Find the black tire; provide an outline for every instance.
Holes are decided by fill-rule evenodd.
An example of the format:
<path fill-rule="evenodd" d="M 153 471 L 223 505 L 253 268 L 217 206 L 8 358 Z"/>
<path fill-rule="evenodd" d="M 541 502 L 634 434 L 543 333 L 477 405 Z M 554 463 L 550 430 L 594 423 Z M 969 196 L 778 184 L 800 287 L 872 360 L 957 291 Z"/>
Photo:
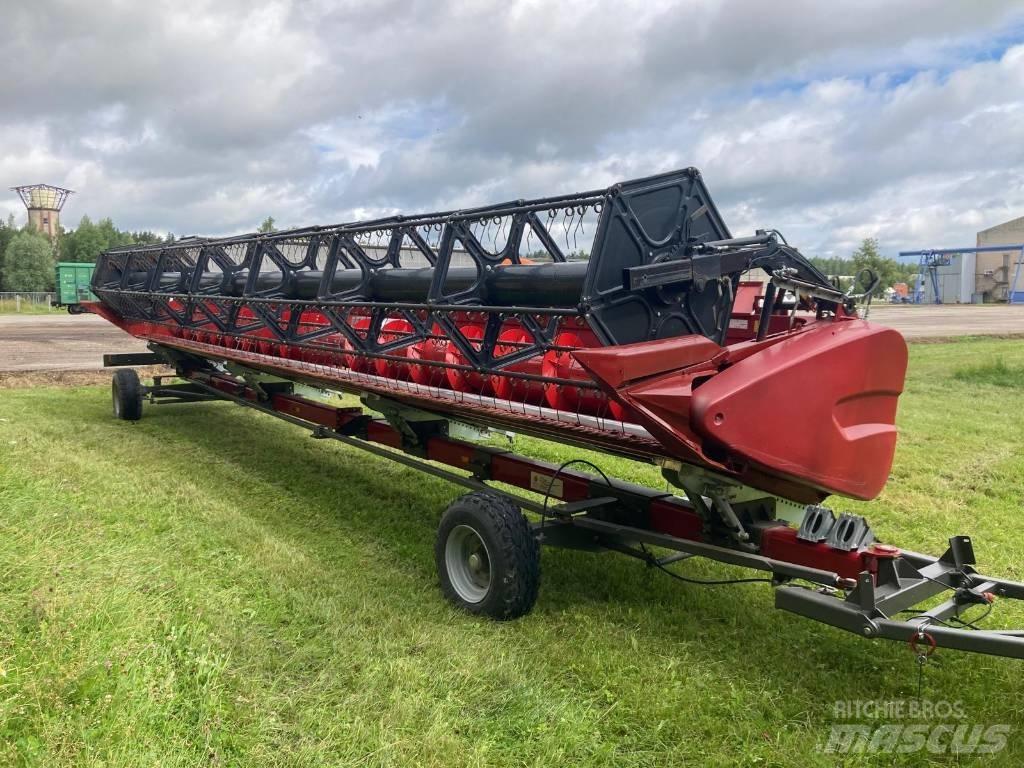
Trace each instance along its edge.
<path fill-rule="evenodd" d="M 500 620 L 516 619 L 531 610 L 537 598 L 540 580 L 540 551 L 539 544 L 521 510 L 508 498 L 494 493 L 476 492 L 461 497 L 450 506 L 442 518 L 435 543 L 435 556 L 442 592 L 449 601 L 469 612 Z M 477 556 L 476 563 L 486 562 L 486 578 L 482 574 L 482 569 L 472 565 L 473 555 Z"/>
<path fill-rule="evenodd" d="M 142 418 L 143 395 L 143 388 L 137 373 L 134 369 L 118 369 L 113 375 L 112 388 L 113 414 L 116 418 L 129 421 L 137 421 Z"/>

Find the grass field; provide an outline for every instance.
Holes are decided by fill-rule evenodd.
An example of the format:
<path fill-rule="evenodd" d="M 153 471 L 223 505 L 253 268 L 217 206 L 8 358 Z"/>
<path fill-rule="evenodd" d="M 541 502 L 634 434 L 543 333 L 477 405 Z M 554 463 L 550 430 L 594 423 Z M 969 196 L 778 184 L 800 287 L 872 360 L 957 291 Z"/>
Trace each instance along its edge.
<path fill-rule="evenodd" d="M 453 486 L 327 441 L 314 441 L 293 426 L 222 403 L 151 408 L 137 425 L 113 421 L 105 387 L 0 390 L 0 765 L 194 766 L 463 765 L 918 765 L 957 762 L 937 754 L 831 756 L 818 750 L 835 721 L 834 701 L 908 699 L 917 695 L 917 667 L 907 646 L 870 641 L 773 610 L 771 589 L 763 584 L 705 588 L 677 583 L 624 557 L 546 550 L 541 595 L 532 615 L 501 625 L 457 613 L 437 591 L 432 553 L 433 533 L 444 507 L 461 492 Z M 900 414 L 901 440 L 891 482 L 883 496 L 868 505 L 833 499 L 836 508 L 867 514 L 882 539 L 939 555 L 951 533 L 971 533 L 985 570 L 1024 581 L 1024 375 L 1024 342 L 968 340 L 912 347 L 910 375 Z M 924 673 L 924 697 L 961 702 L 965 723 L 1012 726 L 1007 749 L 983 764 L 1016 766 L 1024 763 L 1024 664 L 942 651 Z M 606 472 L 661 485 L 654 469 L 597 456 Z M 675 567 L 697 577 L 746 575 L 729 567 L 691 561 Z M 523 440 L 518 448 L 554 459 L 580 453 Z"/>
<path fill-rule="evenodd" d="M 34 304 L 27 302 L 22 302 L 19 306 L 14 300 L 0 300 L 0 314 L 6 315 L 11 314 L 38 315 L 42 315 L 60 312 L 64 312 L 65 310 L 43 304 Z"/>

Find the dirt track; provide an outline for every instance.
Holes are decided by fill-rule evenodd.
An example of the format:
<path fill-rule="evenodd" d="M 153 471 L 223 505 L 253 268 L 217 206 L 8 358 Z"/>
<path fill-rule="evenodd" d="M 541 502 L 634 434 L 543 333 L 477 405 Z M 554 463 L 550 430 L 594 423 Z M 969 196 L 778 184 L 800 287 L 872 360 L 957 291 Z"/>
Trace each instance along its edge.
<path fill-rule="evenodd" d="M 871 307 L 869 317 L 871 321 L 896 328 L 908 339 L 940 338 L 970 335 L 1024 335 L 1024 305 L 900 305 L 896 306 L 876 305 Z"/>
<path fill-rule="evenodd" d="M 102 368 L 102 354 L 116 352 L 147 352 L 144 343 L 126 334 L 100 317 L 93 315 L 73 315 L 55 313 L 44 315 L 0 315 L 0 372 L 10 372 L 39 370 L 60 371 L 86 370 Z"/>
<path fill-rule="evenodd" d="M 103 353 L 147 351 L 144 343 L 129 336 L 97 316 L 85 315 L 74 316 L 56 313 L 47 315 L 0 315 L 0 372 L 11 373 L 34 371 L 61 372 L 101 369 Z M 871 321 L 897 328 L 909 339 L 930 339 L 967 335 L 1024 335 L 1024 306 L 989 305 L 979 306 L 876 306 L 869 311 Z M 73 381 L 77 379 L 73 376 L 58 377 Z"/>

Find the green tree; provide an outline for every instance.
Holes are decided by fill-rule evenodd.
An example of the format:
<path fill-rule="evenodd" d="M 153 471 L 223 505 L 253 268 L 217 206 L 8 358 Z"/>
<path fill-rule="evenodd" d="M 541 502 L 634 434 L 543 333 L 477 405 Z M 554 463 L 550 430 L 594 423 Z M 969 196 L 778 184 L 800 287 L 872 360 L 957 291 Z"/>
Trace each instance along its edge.
<path fill-rule="evenodd" d="M 83 216 L 76 230 L 63 235 L 60 241 L 59 250 L 62 260 L 80 262 L 94 262 L 101 253 L 108 249 L 135 243 L 149 244 L 163 242 L 163 238 L 150 231 L 131 232 L 118 230 L 109 216 L 95 223 L 87 216 Z"/>
<path fill-rule="evenodd" d="M 4 289 L 10 291 L 47 291 L 53 289 L 54 273 L 53 247 L 47 237 L 31 229 L 27 228 L 15 235 L 6 248 L 3 261 L 3 281 Z"/>
<path fill-rule="evenodd" d="M 270 233 L 276 231 L 275 224 L 275 220 L 272 216 L 268 216 L 260 225 L 257 231 L 260 233 Z"/>
<path fill-rule="evenodd" d="M 873 295 L 881 296 L 886 288 L 890 287 L 895 283 L 906 280 L 906 268 L 893 259 L 881 255 L 878 242 L 875 238 L 865 238 L 858 249 L 851 255 L 853 272 L 858 273 L 866 268 L 870 270 L 880 279 Z M 860 288 L 867 288 L 865 284 Z"/>
<path fill-rule="evenodd" d="M 95 262 L 100 253 L 110 247 L 104 232 L 86 215 L 82 217 L 77 228 L 63 237 L 60 246 L 61 257 L 63 261 L 81 262 Z"/>
<path fill-rule="evenodd" d="M 849 258 L 835 257 L 825 257 L 815 256 L 809 258 L 809 261 L 820 270 L 827 275 L 832 276 L 853 275 L 855 271 L 853 260 Z"/>
<path fill-rule="evenodd" d="M 4 255 L 8 246 L 17 234 L 13 214 L 11 214 L 8 219 L 6 224 L 0 219 L 0 290 L 2 290 L 2 279 Z"/>
<path fill-rule="evenodd" d="M 126 233 L 131 243 L 144 244 L 152 244 L 164 242 L 164 238 L 149 230 L 143 231 L 135 231 Z"/>
<path fill-rule="evenodd" d="M 123 234 L 117 230 L 113 223 L 111 218 L 107 217 L 97 222 L 96 227 L 104 244 L 104 250 L 113 247 L 126 244 Z"/>

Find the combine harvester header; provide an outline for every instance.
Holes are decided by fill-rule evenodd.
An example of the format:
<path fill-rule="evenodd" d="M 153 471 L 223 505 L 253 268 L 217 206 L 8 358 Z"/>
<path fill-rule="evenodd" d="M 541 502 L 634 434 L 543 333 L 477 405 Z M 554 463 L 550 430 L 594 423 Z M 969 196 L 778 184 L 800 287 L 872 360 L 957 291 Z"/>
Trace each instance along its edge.
<path fill-rule="evenodd" d="M 687 557 L 701 556 L 769 572 L 778 607 L 868 636 L 1024 658 L 1024 638 L 1013 632 L 977 631 L 955 624 L 962 611 L 995 595 L 1024 598 L 1024 586 L 975 574 L 970 539 L 956 536 L 941 559 L 878 544 L 865 519 L 820 506 L 830 494 L 870 500 L 883 490 L 896 441 L 895 416 L 908 358 L 901 335 L 858 318 L 858 304 L 871 296 L 843 293 L 774 231 L 733 238 L 694 168 L 585 193 L 445 212 L 272 233 L 115 249 L 100 256 L 91 286 L 99 301 L 84 306 L 151 344 L 154 360 L 169 363 L 186 383 L 143 387 L 131 370 L 118 370 L 114 380 L 115 414 L 139 419 L 143 401 L 232 400 L 307 427 L 318 437 L 336 439 L 474 489 L 450 507 L 439 528 L 436 550 L 442 588 L 456 605 L 498 618 L 513 618 L 531 609 L 539 581 L 539 544 L 621 551 L 660 568 Z M 458 436 L 469 428 L 509 430 L 656 464 L 680 496 L 572 470 L 577 461 L 555 466 Z M 316 393 L 357 393 L 366 408 L 343 408 Z M 945 591 L 948 600 L 905 621 L 895 616 Z M 540 496 L 513 495 L 489 484 L 512 485 Z M 140 361 L 112 355 L 111 365 Z"/>

